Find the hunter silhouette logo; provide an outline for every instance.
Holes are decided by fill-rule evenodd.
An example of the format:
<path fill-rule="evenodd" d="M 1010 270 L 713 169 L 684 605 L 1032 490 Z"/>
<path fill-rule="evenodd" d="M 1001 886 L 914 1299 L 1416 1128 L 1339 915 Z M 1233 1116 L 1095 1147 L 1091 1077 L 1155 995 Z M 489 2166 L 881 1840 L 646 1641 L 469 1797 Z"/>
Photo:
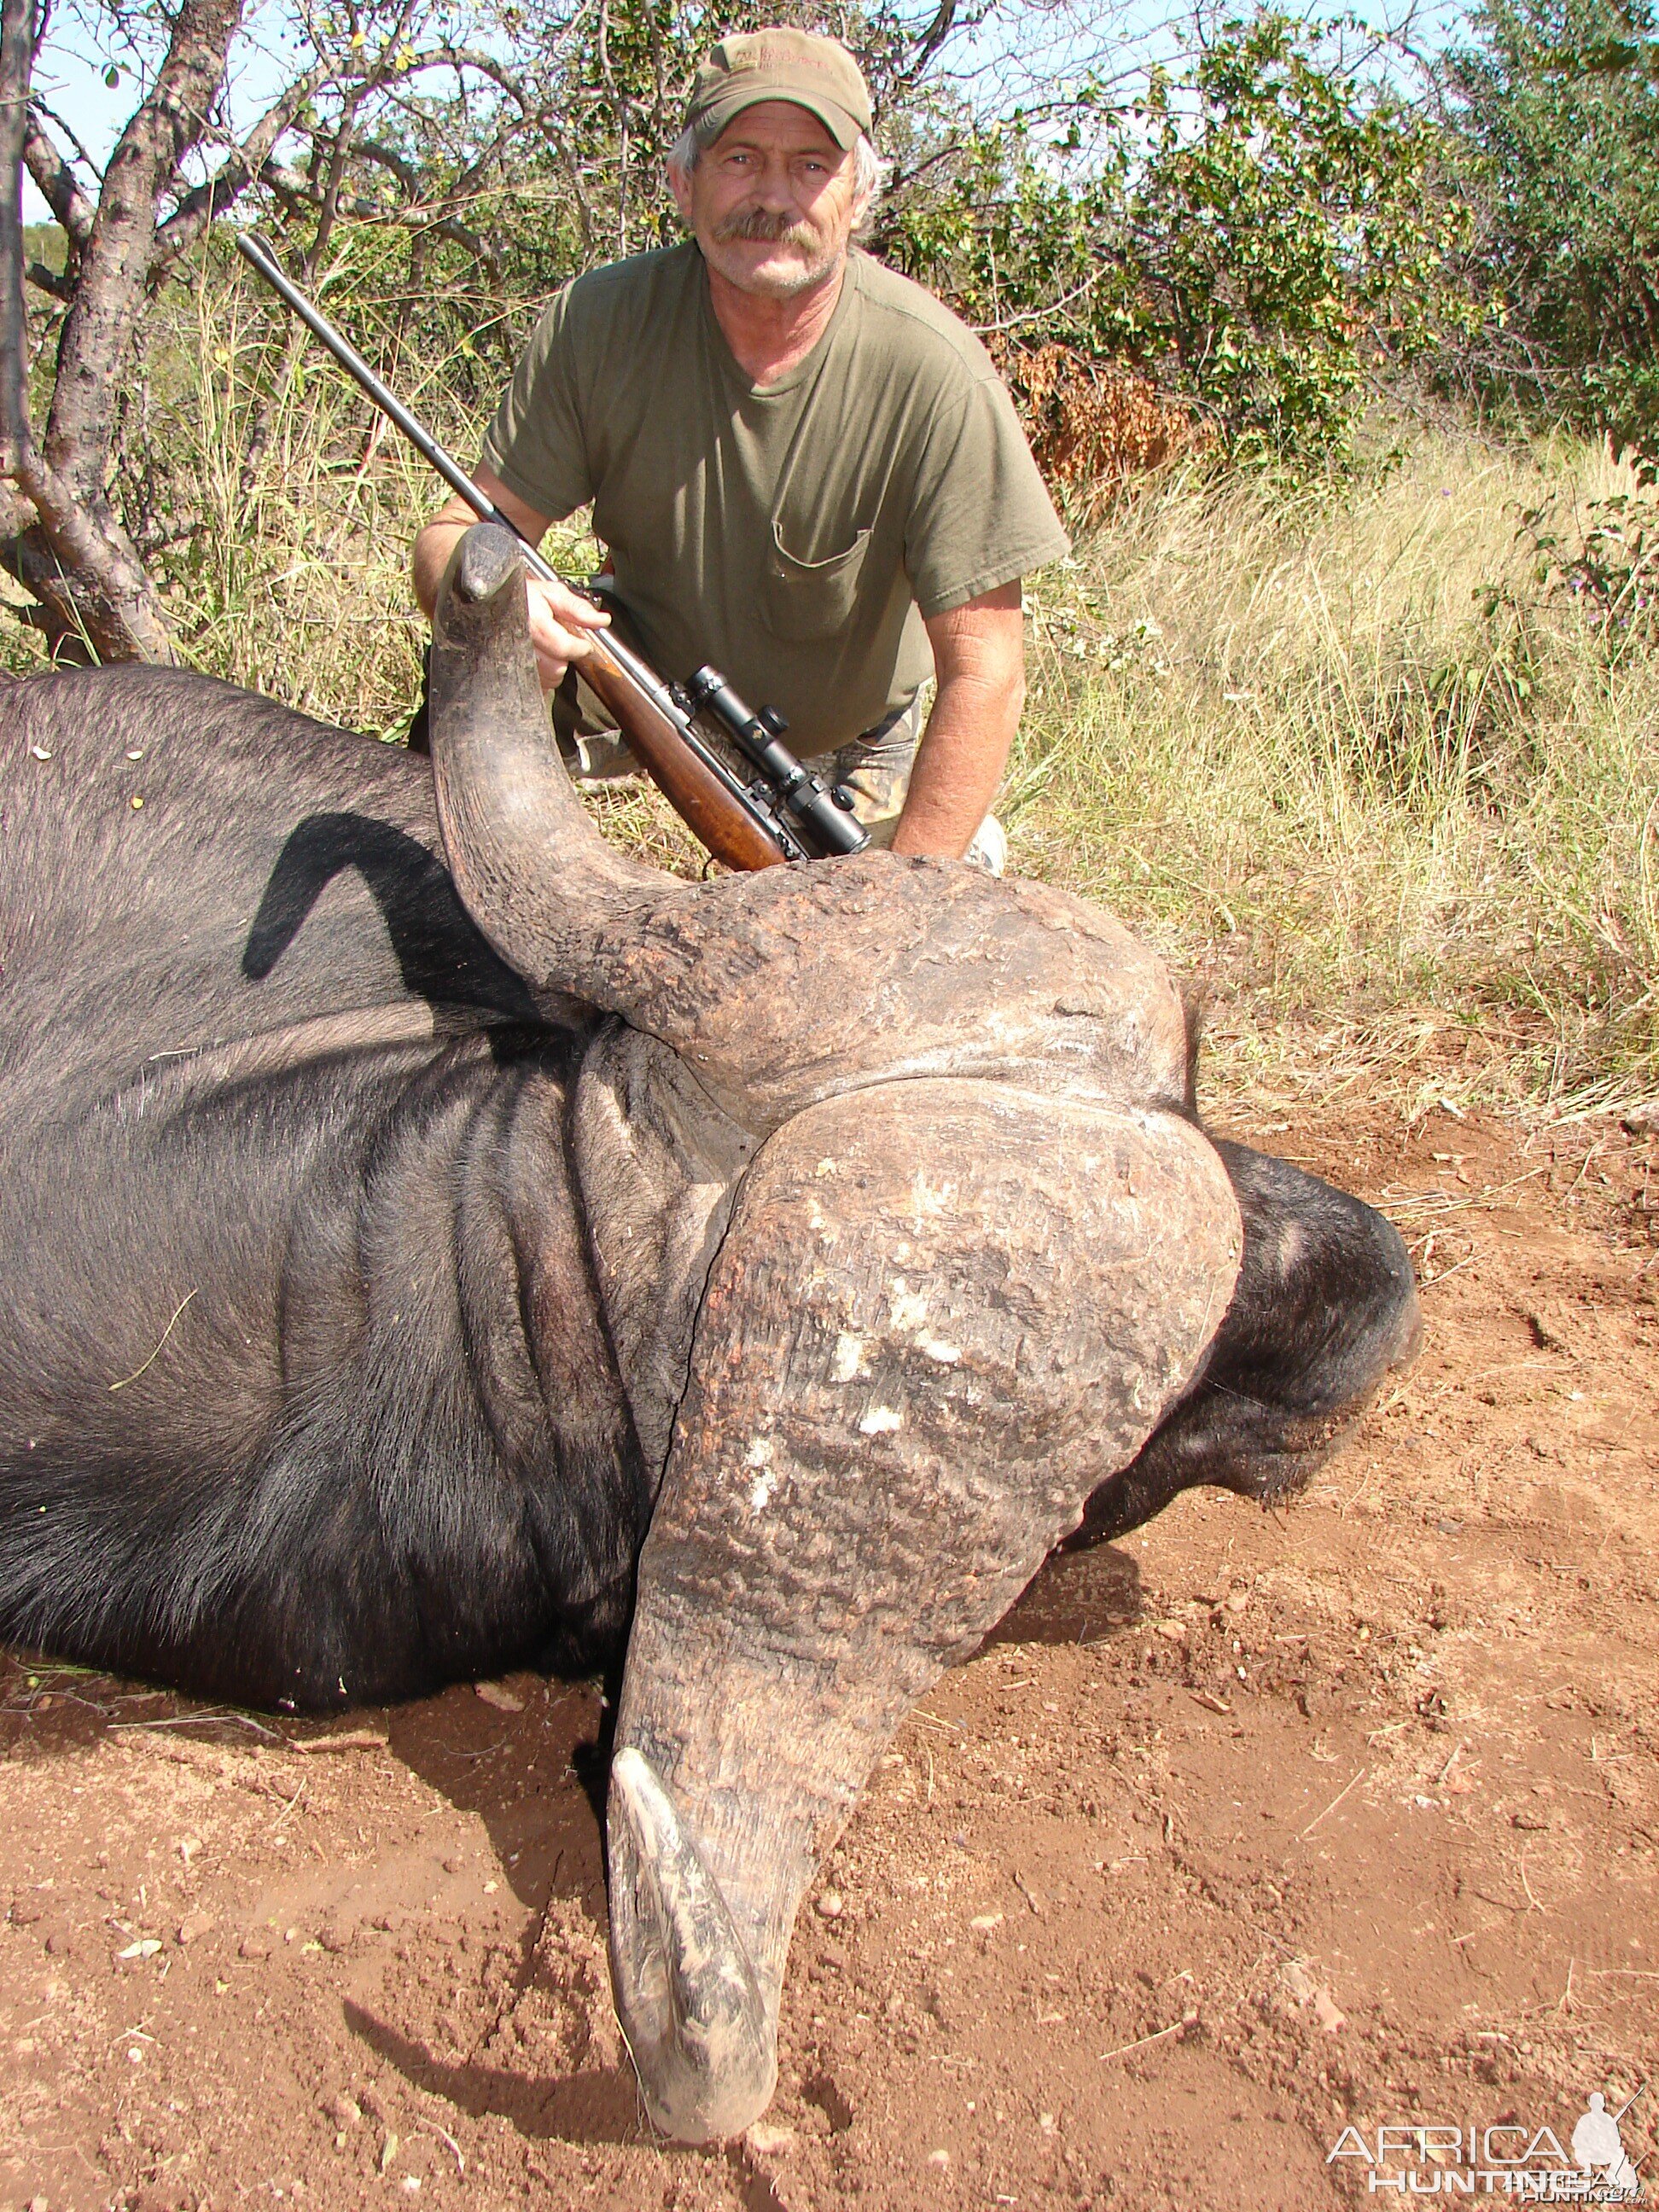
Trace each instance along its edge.
<path fill-rule="evenodd" d="M 1367 2194 L 1395 2191 L 1401 2196 L 1503 2196 L 1525 2203 L 1636 2205 L 1646 2201 L 1642 2178 L 1622 2139 L 1620 2125 L 1649 2087 L 1645 2081 L 1613 2112 L 1601 2090 L 1591 2093 L 1566 2144 L 1548 2124 L 1536 2126 L 1510 2118 L 1485 2127 L 1459 2123 L 1417 2121 L 1376 2126 L 1368 2136 L 1354 2124 L 1345 2128 L 1327 2156 L 1327 2166 L 1342 2159 L 1364 2161 Z"/>
<path fill-rule="evenodd" d="M 1610 2188 L 1623 2192 L 1625 2202 L 1640 2202 L 1643 2189 L 1636 2168 L 1626 2154 L 1618 2124 L 1637 2100 L 1633 2097 L 1614 2114 L 1607 2112 L 1605 2096 L 1599 2091 L 1590 2094 L 1588 2108 L 1573 2130 L 1571 2146 L 1573 2157 L 1580 2168 L 1588 2171 L 1604 2170 Z M 1613 2197 L 1603 2201 L 1620 2201 Z"/>

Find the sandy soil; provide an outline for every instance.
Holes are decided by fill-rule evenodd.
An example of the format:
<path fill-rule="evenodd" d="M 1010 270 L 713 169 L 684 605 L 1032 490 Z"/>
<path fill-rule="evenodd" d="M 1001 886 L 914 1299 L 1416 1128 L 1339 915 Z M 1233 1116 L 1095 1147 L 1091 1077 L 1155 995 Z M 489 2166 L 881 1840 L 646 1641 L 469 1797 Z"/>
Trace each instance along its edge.
<path fill-rule="evenodd" d="M 1387 1206 L 1415 1243 L 1430 1327 L 1421 1362 L 1301 1503 L 1276 1516 L 1218 1496 L 1190 1497 L 1126 1544 L 1053 1562 L 981 1655 L 946 1679 L 897 1739 L 801 1918 L 787 1999 L 779 2099 L 743 2145 L 673 2151 L 649 2139 L 605 1994 L 601 1836 L 592 1803 L 597 1695 L 525 1677 L 317 1729 L 211 1713 L 133 1685 L 9 1660 L 0 1672 L 0 2207 L 195 2209 L 289 2199 L 301 2207 L 809 2208 L 1012 2204 L 1297 2212 L 1375 2197 L 1355 2142 L 1384 2125 L 1511 2126 L 1494 2152 L 1514 2158 L 1544 2124 L 1565 2143 L 1595 2088 L 1616 2109 L 1659 2071 L 1659 1254 L 1658 1143 L 1585 1128 L 1531 1139 L 1437 1114 L 1425 1123 L 1255 1132 Z M 1621 2121 L 1626 2150 L 1659 2169 L 1659 2079 Z M 1393 2159 L 1434 2180 L 1433 2136 Z"/>

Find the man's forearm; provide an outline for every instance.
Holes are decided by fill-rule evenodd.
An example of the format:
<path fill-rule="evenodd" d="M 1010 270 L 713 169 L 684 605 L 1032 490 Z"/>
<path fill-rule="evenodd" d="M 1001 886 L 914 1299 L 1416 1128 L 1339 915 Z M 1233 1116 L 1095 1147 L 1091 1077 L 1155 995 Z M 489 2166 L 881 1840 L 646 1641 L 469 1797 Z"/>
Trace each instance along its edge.
<path fill-rule="evenodd" d="M 411 579 L 416 601 L 429 621 L 432 617 L 440 585 L 455 546 L 476 518 L 467 510 L 464 520 L 446 509 L 418 532 L 411 556 Z"/>
<path fill-rule="evenodd" d="M 943 678 L 915 761 L 902 813 L 891 843 L 898 854 L 960 858 L 967 850 L 992 804 L 1019 722 L 1024 696 L 1024 675 L 1015 674 L 994 684 L 966 673 Z"/>
<path fill-rule="evenodd" d="M 1020 584 L 1003 585 L 926 622 L 938 677 L 938 695 L 913 768 L 906 803 L 892 840 L 892 851 L 903 855 L 960 858 L 965 854 L 993 801 L 1018 726 L 1024 699 L 1024 652 Z"/>

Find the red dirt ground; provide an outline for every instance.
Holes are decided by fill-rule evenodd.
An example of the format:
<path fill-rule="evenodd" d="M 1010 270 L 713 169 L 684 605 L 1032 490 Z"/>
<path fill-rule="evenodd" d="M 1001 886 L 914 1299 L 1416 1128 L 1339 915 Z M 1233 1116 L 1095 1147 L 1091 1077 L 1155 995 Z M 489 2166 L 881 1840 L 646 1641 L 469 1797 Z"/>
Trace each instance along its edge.
<path fill-rule="evenodd" d="M 526 1677 L 318 1729 L 214 1713 L 112 1679 L 0 1661 L 0 2207 L 380 2207 L 811 2208 L 1006 2204 L 1278 2212 L 1376 2200 L 1355 2143 L 1383 2125 L 1515 2126 L 1493 2154 L 1514 2157 L 1543 2124 L 1565 2144 L 1594 2088 L 1614 2111 L 1659 2071 L 1659 1409 L 1657 1143 L 1582 1130 L 1534 1138 L 1446 1117 L 1354 1135 L 1347 1124 L 1264 1135 L 1386 1206 L 1415 1243 L 1429 1327 L 1421 1361 L 1298 1504 L 1271 1516 L 1219 1495 L 1190 1496 L 1126 1544 L 1053 1562 L 980 1655 L 949 1676 L 900 1734 L 803 1914 L 791 1962 L 777 2103 L 741 2145 L 673 2150 L 650 2138 L 606 1996 L 601 1835 L 585 1785 L 597 1695 Z M 1659 2080 L 1622 2119 L 1626 2152 L 1659 2168 Z M 1435 2148 L 1395 2136 L 1394 2162 L 1433 2184 Z"/>

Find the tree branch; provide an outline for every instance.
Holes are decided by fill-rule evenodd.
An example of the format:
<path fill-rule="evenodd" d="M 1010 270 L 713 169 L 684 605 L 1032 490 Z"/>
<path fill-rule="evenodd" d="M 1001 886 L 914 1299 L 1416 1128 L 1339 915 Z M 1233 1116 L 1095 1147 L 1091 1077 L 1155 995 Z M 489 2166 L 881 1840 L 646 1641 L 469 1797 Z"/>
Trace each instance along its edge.
<path fill-rule="evenodd" d="M 216 176 L 183 194 L 171 214 L 157 227 L 159 252 L 151 276 L 169 266 L 199 238 L 213 219 L 230 207 L 258 177 L 274 147 L 307 102 L 332 73 L 321 64 L 293 82 L 239 143 L 233 144 Z"/>
<path fill-rule="evenodd" d="M 34 0 L 4 0 L 0 14 L 0 474 L 14 477 L 32 442 L 27 402 L 28 337 L 24 281 L 24 253 L 21 194 L 22 157 L 28 128 L 27 103 L 33 64 L 34 37 Z"/>
<path fill-rule="evenodd" d="M 143 569 L 109 518 L 81 499 L 36 448 L 27 410 L 28 337 L 24 288 L 21 181 L 29 124 L 27 103 L 33 52 L 34 0 L 3 0 L 0 20 L 0 471 L 33 509 L 33 525 L 15 494 L 3 501 L 8 535 L 0 547 L 0 561 L 33 591 L 41 608 L 36 622 L 58 649 L 66 644 L 104 657 L 171 659 L 171 647 Z"/>
<path fill-rule="evenodd" d="M 386 169 L 396 179 L 411 200 L 419 197 L 422 180 L 418 167 L 393 149 L 378 141 L 359 137 L 352 149 L 359 159 L 369 161 Z"/>
<path fill-rule="evenodd" d="M 429 49 L 421 63 L 422 67 L 447 66 L 459 74 L 471 70 L 493 83 L 515 102 L 528 120 L 538 113 L 540 105 L 531 95 L 522 81 L 494 57 L 479 50 L 451 45 L 441 45 Z"/>
<path fill-rule="evenodd" d="M 319 198 L 319 214 L 316 231 L 303 263 L 306 284 L 314 285 L 318 270 L 321 268 L 339 211 L 341 191 L 352 144 L 357 109 L 368 88 L 364 86 L 347 97 L 333 136 L 325 184 Z"/>
<path fill-rule="evenodd" d="M 899 82 L 907 87 L 914 85 L 938 54 L 949 38 L 955 24 L 959 0 L 941 0 L 933 21 L 918 41 L 907 65 L 899 74 Z"/>
<path fill-rule="evenodd" d="M 95 212 L 65 161 L 40 125 L 33 109 L 27 112 L 21 155 L 29 173 L 76 252 L 83 252 L 91 234 Z"/>
<path fill-rule="evenodd" d="M 180 0 L 168 48 L 152 89 L 128 122 L 106 170 L 96 221 L 83 255 L 76 293 L 60 338 L 57 381 L 45 440 L 46 460 L 87 501 L 101 501 L 118 378 L 148 278 L 155 238 L 158 198 L 175 178 L 185 155 L 199 141 L 222 86 L 229 41 L 240 20 L 241 0 Z"/>
<path fill-rule="evenodd" d="M 55 651 L 80 647 L 79 657 L 171 663 L 173 651 L 149 579 L 113 519 L 90 507 L 30 446 L 10 475 L 33 507 L 40 526 L 0 544 L 0 562 L 42 601 L 45 629 Z"/>
<path fill-rule="evenodd" d="M 67 118 L 36 92 L 31 93 L 30 109 L 33 117 L 51 125 L 68 144 L 71 155 L 92 177 L 99 176 L 98 167 L 83 142 Z M 37 50 L 46 36 L 43 29 L 37 33 Z M 40 20 L 43 25 L 49 9 L 42 9 Z"/>
<path fill-rule="evenodd" d="M 402 225 L 415 227 L 458 245 L 479 258 L 494 274 L 498 272 L 499 255 L 489 241 L 447 210 L 468 202 L 473 188 L 497 150 L 498 142 L 492 141 L 444 193 L 423 198 L 428 183 L 418 166 L 383 143 L 360 137 L 352 149 L 356 157 L 384 167 L 395 178 L 409 198 L 406 208 L 389 211 L 390 219 Z"/>
<path fill-rule="evenodd" d="M 342 196 L 337 200 L 337 211 L 359 221 L 387 223 L 441 237 L 477 257 L 489 268 L 499 258 L 486 240 L 464 223 L 418 202 L 404 207 L 388 207 L 364 195 Z M 276 161 L 267 161 L 261 172 L 259 181 L 276 195 L 290 213 L 301 210 L 319 213 L 324 207 L 324 191 L 301 172 Z"/>

